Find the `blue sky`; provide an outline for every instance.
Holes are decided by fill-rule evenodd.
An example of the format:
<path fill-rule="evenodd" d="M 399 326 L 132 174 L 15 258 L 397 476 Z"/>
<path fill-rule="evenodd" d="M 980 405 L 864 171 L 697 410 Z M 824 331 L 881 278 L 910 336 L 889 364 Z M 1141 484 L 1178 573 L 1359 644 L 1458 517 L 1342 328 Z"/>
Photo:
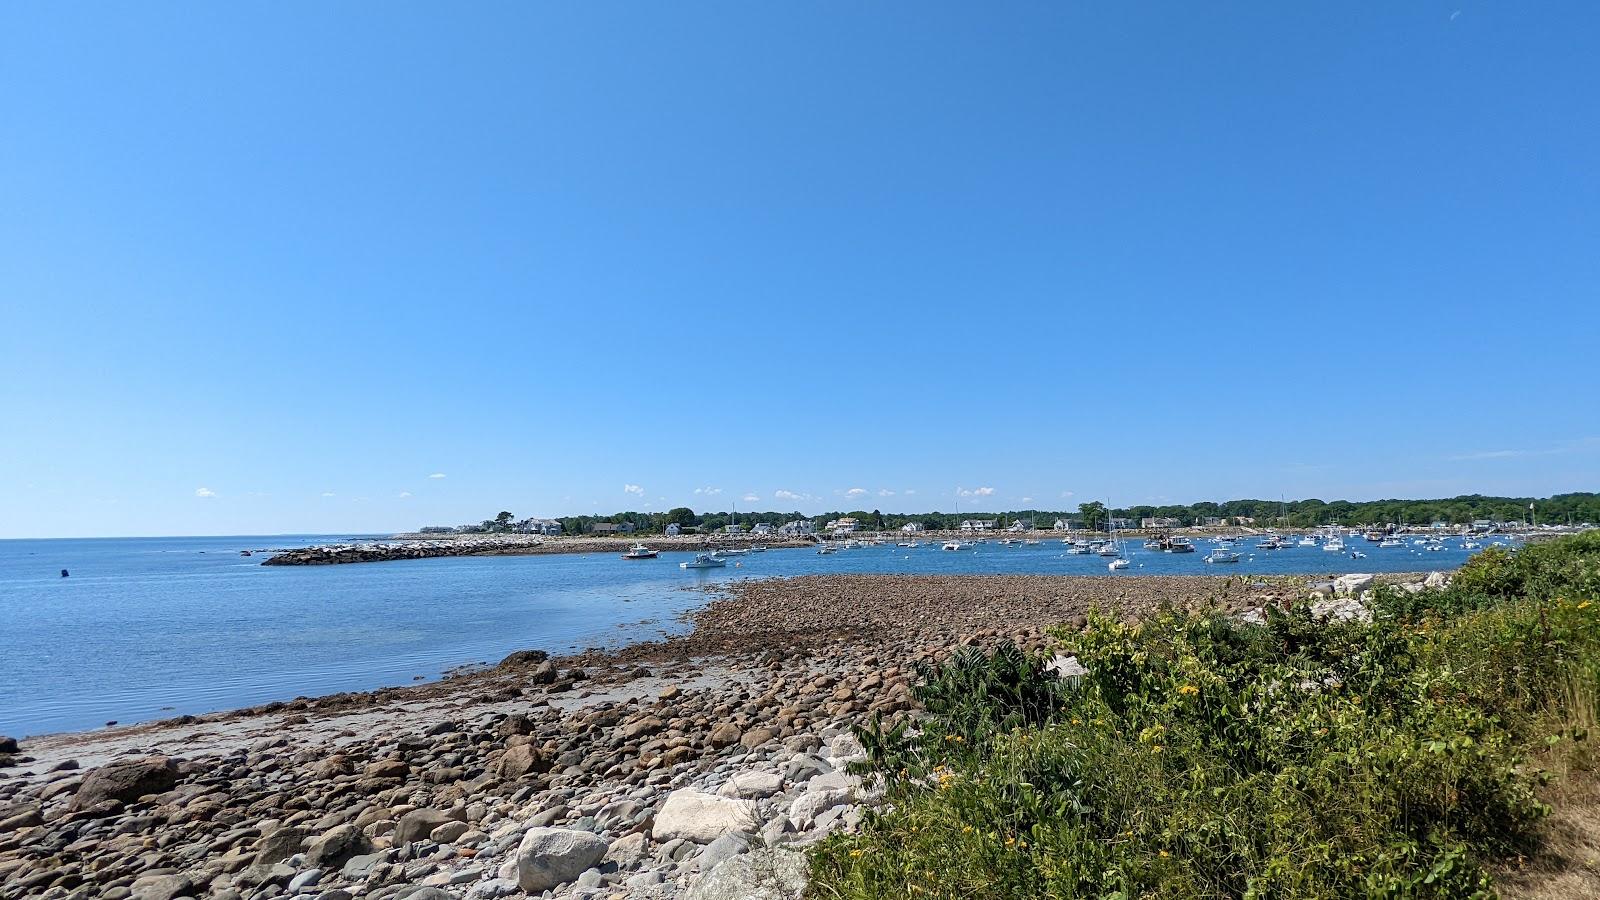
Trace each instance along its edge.
<path fill-rule="evenodd" d="M 1599 4 L 1422 1 L 1362 4 L 519 4 L 426 10 L 415 4 L 8 4 L 0 24 L 0 536 L 378 531 L 483 518 L 502 508 L 539 515 L 670 507 L 951 509 L 1016 507 L 1260 497 L 1356 498 L 1594 490 L 1600 473 L 1600 406 L 1591 399 L 1600 329 Z"/>

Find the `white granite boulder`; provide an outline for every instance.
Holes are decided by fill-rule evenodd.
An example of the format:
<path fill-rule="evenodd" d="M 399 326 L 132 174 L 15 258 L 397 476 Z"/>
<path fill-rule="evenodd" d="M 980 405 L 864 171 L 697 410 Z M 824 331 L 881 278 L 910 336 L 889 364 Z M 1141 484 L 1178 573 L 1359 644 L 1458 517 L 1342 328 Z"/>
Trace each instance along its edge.
<path fill-rule="evenodd" d="M 539 827 L 528 830 L 516 851 L 517 882 L 523 891 L 536 894 L 572 881 L 602 859 L 608 847 L 607 841 L 590 832 L 559 828 Z"/>
<path fill-rule="evenodd" d="M 705 845 L 726 833 L 752 834 L 757 827 L 753 810 L 748 802 L 689 789 L 680 789 L 670 794 L 655 818 L 652 834 L 654 841 L 664 842 L 679 838 Z"/>

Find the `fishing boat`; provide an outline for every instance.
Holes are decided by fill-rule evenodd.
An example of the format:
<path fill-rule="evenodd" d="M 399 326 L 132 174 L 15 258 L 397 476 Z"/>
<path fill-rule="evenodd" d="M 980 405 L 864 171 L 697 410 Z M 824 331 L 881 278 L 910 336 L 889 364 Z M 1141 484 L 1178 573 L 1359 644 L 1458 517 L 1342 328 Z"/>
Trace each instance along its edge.
<path fill-rule="evenodd" d="M 653 559 L 658 557 L 659 552 L 649 548 L 642 544 L 636 544 L 632 546 L 628 552 L 622 555 L 622 559 L 634 560 Z"/>
<path fill-rule="evenodd" d="M 680 563 L 680 567 L 684 569 L 704 569 L 726 567 L 727 561 L 714 553 L 701 552 L 696 554 L 692 560 Z"/>
<path fill-rule="evenodd" d="M 1091 547 L 1086 542 L 1080 541 L 1072 541 L 1065 553 L 1072 555 L 1086 555 L 1091 553 Z"/>
<path fill-rule="evenodd" d="M 1303 536 L 1297 541 L 1296 546 L 1303 547 L 1316 547 L 1317 545 L 1315 538 L 1308 534 Z"/>
<path fill-rule="evenodd" d="M 1241 561 L 1241 557 L 1239 553 L 1231 549 L 1222 547 L 1219 547 L 1209 552 L 1203 560 L 1207 563 L 1237 563 Z"/>
<path fill-rule="evenodd" d="M 1378 546 L 1381 548 L 1386 548 L 1405 547 L 1404 541 L 1394 537 L 1390 537 L 1379 542 Z"/>
<path fill-rule="evenodd" d="M 962 542 L 958 540 L 952 540 L 944 543 L 941 549 L 948 551 L 958 551 L 964 549 L 964 546 Z"/>
<path fill-rule="evenodd" d="M 768 547 L 764 545 L 755 545 L 751 547 L 750 546 L 749 551 L 758 553 L 767 551 Z"/>
<path fill-rule="evenodd" d="M 1179 537 L 1174 537 L 1167 541 L 1164 550 L 1169 553 L 1190 553 L 1195 552 L 1195 548 L 1192 542 L 1189 538 Z"/>
<path fill-rule="evenodd" d="M 722 548 L 712 552 L 719 557 L 736 556 L 741 556 L 749 554 L 750 550 L 745 548 Z"/>

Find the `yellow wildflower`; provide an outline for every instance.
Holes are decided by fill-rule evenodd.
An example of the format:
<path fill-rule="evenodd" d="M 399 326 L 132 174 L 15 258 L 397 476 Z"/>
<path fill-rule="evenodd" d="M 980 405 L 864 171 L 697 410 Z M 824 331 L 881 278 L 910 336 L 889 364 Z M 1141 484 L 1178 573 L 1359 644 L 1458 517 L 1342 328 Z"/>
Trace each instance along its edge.
<path fill-rule="evenodd" d="M 1186 684 L 1178 689 L 1178 693 L 1185 695 L 1194 695 L 1199 693 L 1199 688 L 1191 684 Z"/>
<path fill-rule="evenodd" d="M 1165 850 L 1160 850 L 1159 854 L 1161 858 L 1167 858 L 1170 856 L 1169 852 Z"/>
<path fill-rule="evenodd" d="M 1586 608 L 1592 605 L 1592 600 L 1584 600 L 1578 604 L 1577 608 L 1581 610 Z"/>

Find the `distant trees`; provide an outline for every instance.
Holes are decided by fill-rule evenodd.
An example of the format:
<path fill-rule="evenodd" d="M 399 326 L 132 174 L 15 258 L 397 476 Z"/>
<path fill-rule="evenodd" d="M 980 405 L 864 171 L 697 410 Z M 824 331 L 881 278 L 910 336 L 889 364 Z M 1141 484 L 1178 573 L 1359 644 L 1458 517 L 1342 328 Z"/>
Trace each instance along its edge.
<path fill-rule="evenodd" d="M 1091 531 L 1098 530 L 1108 519 L 1108 511 L 1104 504 L 1099 501 L 1091 501 L 1079 504 L 1078 515 L 1082 520 L 1086 529 Z"/>
<path fill-rule="evenodd" d="M 910 514 L 863 510 L 823 512 L 809 517 L 797 511 L 740 512 L 739 523 L 779 525 L 799 519 L 812 519 L 819 525 L 846 516 L 855 517 L 866 529 L 895 530 L 912 521 L 930 530 L 954 530 L 963 519 L 1029 520 L 1047 528 L 1057 519 L 1082 519 L 1086 528 L 1102 529 L 1112 515 L 1131 519 L 1136 524 L 1145 517 L 1171 517 L 1188 526 L 1213 516 L 1227 520 L 1250 519 L 1259 527 L 1314 527 L 1324 525 L 1428 524 L 1437 520 L 1459 526 L 1479 519 L 1525 522 L 1531 502 L 1540 523 L 1600 522 L 1600 493 L 1568 493 L 1545 498 L 1514 498 L 1473 495 L 1431 500 L 1324 501 L 1316 498 L 1295 501 L 1242 499 L 1221 502 L 1205 501 L 1187 505 L 1137 505 L 1125 508 L 1108 508 L 1099 500 L 1080 504 L 1077 512 L 1042 510 L 949 513 L 933 512 Z M 663 512 L 624 511 L 607 516 L 572 516 L 559 518 L 565 534 L 585 534 L 595 522 L 630 523 L 639 531 L 660 533 L 669 523 L 712 531 L 730 522 L 730 512 L 697 513 L 685 506 Z M 500 533 L 517 529 L 512 513 L 503 511 L 491 520 L 463 527 L 462 531 Z"/>

